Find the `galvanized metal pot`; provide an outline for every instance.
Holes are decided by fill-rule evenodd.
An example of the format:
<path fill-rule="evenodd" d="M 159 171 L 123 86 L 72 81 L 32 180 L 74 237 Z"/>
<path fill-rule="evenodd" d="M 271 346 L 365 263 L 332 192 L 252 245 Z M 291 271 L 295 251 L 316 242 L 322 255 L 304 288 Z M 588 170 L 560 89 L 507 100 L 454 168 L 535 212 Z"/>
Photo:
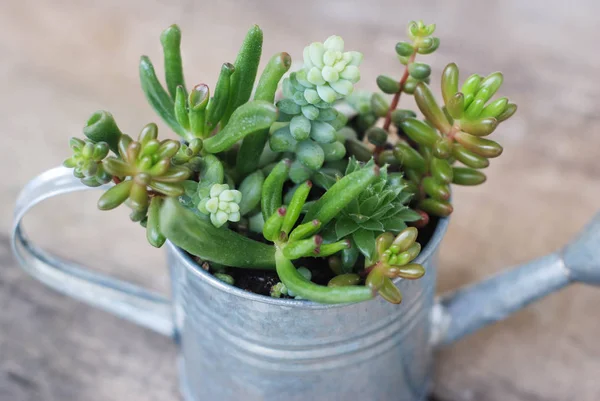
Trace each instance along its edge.
<path fill-rule="evenodd" d="M 129 284 L 96 274 L 50 255 L 28 241 L 21 227 L 21 219 L 32 206 L 52 196 L 87 189 L 67 169 L 55 168 L 37 177 L 24 188 L 17 202 L 12 241 L 14 253 L 25 270 L 55 289 L 174 338 L 180 346 L 181 389 L 186 401 L 325 400 L 413 401 L 423 399 L 429 389 L 433 350 L 438 346 L 449 344 L 485 325 L 501 319 L 531 302 L 576 281 L 600 284 L 600 214 L 596 217 L 576 240 L 562 250 L 515 268 L 478 284 L 438 299 L 434 297 L 437 252 L 448 225 L 448 219 L 440 221 L 433 236 L 417 260 L 426 267 L 427 274 L 418 281 L 396 281 L 406 300 L 398 307 L 380 299 L 349 305 L 322 305 L 301 301 L 274 299 L 249 293 L 225 284 L 199 268 L 186 254 L 171 244 L 167 245 L 168 261 L 172 279 L 172 292 L 170 300 Z"/>

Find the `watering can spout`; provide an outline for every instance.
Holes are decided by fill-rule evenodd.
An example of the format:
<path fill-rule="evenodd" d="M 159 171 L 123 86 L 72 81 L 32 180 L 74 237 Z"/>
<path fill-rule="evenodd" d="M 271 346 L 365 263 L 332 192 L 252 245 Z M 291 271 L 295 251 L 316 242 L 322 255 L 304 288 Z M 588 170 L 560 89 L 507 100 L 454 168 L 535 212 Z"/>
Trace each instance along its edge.
<path fill-rule="evenodd" d="M 599 212 L 575 239 L 559 251 L 531 261 L 477 283 L 440 297 L 432 310 L 432 342 L 438 346 L 447 345 L 487 325 L 502 319 L 535 301 L 574 282 L 600 285 L 600 214 Z"/>

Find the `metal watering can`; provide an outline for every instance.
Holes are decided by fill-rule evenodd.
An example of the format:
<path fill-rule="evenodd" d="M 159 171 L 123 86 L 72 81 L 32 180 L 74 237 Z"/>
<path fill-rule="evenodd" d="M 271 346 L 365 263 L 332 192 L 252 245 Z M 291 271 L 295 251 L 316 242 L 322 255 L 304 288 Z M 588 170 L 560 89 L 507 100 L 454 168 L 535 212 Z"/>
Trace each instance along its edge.
<path fill-rule="evenodd" d="M 414 401 L 424 399 L 431 384 L 432 353 L 438 347 L 445 346 L 486 325 L 498 321 L 534 301 L 574 282 L 600 285 L 600 213 L 595 217 L 577 238 L 561 250 L 506 271 L 484 281 L 438 298 L 434 296 L 438 249 L 449 223 L 448 219 L 441 219 L 432 237 L 416 260 L 426 267 L 427 274 L 418 281 L 397 280 L 395 284 L 403 291 L 405 302 L 399 306 L 377 299 L 362 303 L 339 305 L 322 305 L 304 301 L 275 299 L 253 294 L 223 283 L 197 266 L 191 258 L 170 243 L 166 245 L 172 286 L 170 299 L 130 284 L 88 271 L 82 267 L 57 258 L 29 243 L 20 222 L 30 208 L 43 200 L 62 194 L 89 189 L 78 181 L 68 169 L 60 167 L 45 172 L 28 183 L 17 200 L 12 236 L 13 252 L 24 269 L 44 283 L 64 293 L 173 338 L 179 344 L 180 380 L 182 393 L 186 401 L 283 400 L 291 401 L 322 400 Z"/>

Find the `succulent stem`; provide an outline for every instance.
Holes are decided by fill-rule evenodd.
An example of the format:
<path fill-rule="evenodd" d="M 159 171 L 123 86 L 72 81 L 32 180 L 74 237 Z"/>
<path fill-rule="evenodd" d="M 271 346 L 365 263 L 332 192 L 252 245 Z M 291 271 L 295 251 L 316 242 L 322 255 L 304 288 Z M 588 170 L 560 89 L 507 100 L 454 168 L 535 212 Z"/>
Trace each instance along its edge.
<path fill-rule="evenodd" d="M 417 50 L 415 50 L 410 57 L 408 63 L 406 64 L 404 72 L 399 82 L 399 90 L 395 94 L 388 110 L 385 120 L 383 128 L 384 130 L 388 131 L 391 124 L 392 118 L 391 119 L 392 113 L 397 107 L 399 103 L 400 97 L 404 86 L 409 77 L 409 65 L 415 61 Z M 377 154 L 383 149 L 381 148 L 378 152 L 376 148 L 375 154 Z"/>

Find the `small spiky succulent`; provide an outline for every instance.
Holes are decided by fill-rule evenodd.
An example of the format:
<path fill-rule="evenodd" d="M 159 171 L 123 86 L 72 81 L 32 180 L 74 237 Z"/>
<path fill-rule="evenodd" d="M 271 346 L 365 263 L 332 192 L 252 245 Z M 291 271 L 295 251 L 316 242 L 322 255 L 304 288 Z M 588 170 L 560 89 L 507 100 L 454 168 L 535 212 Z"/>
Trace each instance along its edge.
<path fill-rule="evenodd" d="M 388 169 L 385 165 L 380 170 L 379 176 L 361 192 L 359 196 L 351 201 L 335 219 L 334 226 L 336 239 L 351 238 L 353 245 L 367 258 L 373 258 L 375 251 L 375 239 L 380 233 L 389 232 L 396 234 L 407 227 L 406 222 L 419 220 L 421 216 L 409 208 L 407 204 L 413 194 L 404 190 L 406 186 L 399 173 L 388 173 Z M 346 176 L 362 169 L 369 169 L 375 167 L 375 161 L 372 159 L 362 166 L 355 158 L 351 158 L 345 172 Z"/>

